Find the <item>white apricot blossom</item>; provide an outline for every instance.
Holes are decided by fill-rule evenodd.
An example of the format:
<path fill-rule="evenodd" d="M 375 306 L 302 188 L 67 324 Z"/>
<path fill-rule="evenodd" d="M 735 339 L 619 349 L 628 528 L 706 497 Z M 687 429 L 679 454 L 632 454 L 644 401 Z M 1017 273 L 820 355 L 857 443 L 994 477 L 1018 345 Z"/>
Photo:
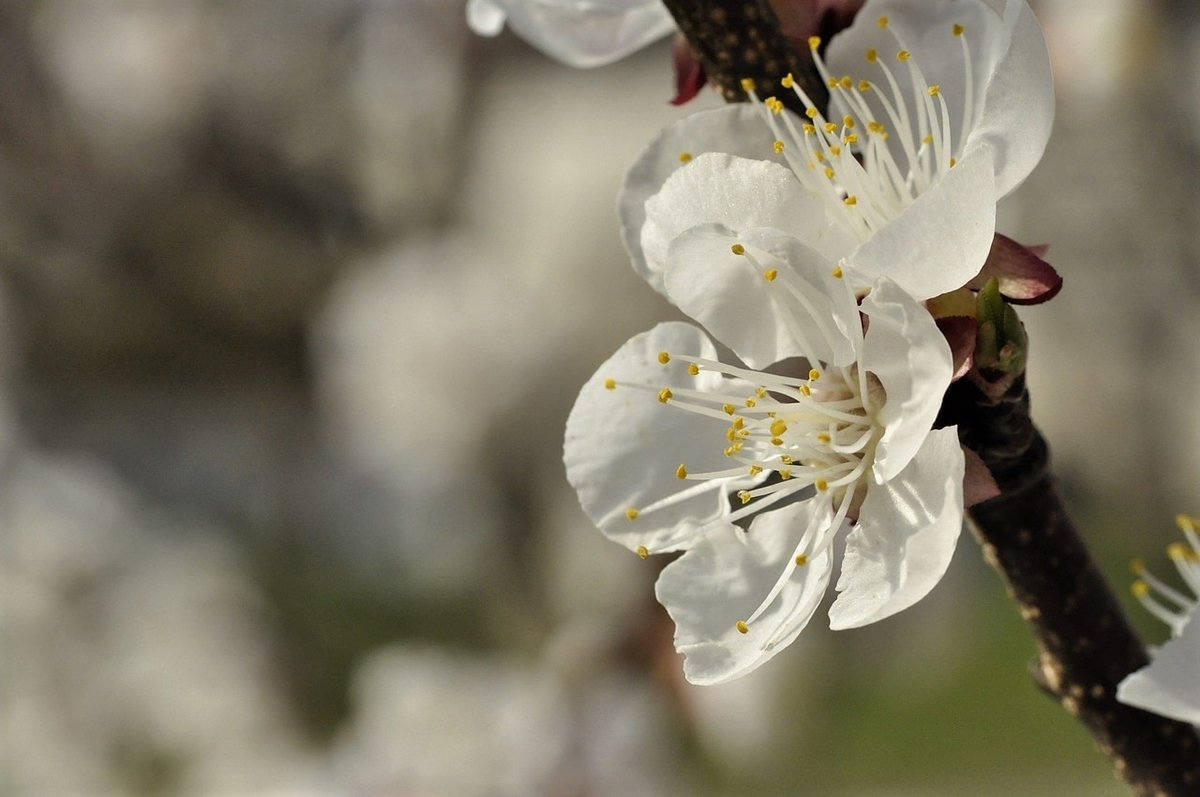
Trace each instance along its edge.
<path fill-rule="evenodd" d="M 1044 152 L 1054 115 L 1054 95 L 1048 54 L 1042 31 L 1025 0 L 1007 0 L 1000 12 L 985 0 L 868 0 L 851 26 L 833 37 L 823 52 L 819 37 L 808 40 L 816 66 L 830 90 L 830 110 L 826 114 L 789 74 L 782 83 L 807 110 L 805 117 L 791 113 L 777 97 L 758 98 L 752 81 L 744 84 L 756 105 L 757 125 L 736 105 L 677 121 L 652 143 L 628 174 L 618 209 L 636 269 L 660 291 L 668 244 L 681 232 L 697 224 L 722 223 L 733 232 L 767 225 L 798 236 L 868 281 L 886 275 L 919 300 L 962 287 L 983 265 L 994 238 L 996 202 L 1024 180 Z M 753 201 L 763 191 L 771 191 L 769 201 Z"/>
<path fill-rule="evenodd" d="M 1192 595 L 1185 594 L 1150 574 L 1139 560 L 1133 567 L 1140 577 L 1134 584 L 1134 594 L 1152 614 L 1167 623 L 1174 638 L 1158 650 L 1151 664 L 1126 677 L 1118 686 L 1117 699 L 1121 702 L 1168 717 L 1200 726 L 1200 623 L 1197 619 L 1197 608 L 1200 604 L 1200 521 L 1180 514 L 1177 523 L 1188 543 L 1175 543 L 1168 547 L 1168 553 Z"/>
<path fill-rule="evenodd" d="M 585 511 L 605 535 L 642 556 L 680 550 L 686 553 L 664 568 L 655 592 L 676 623 L 675 647 L 686 656 L 685 676 L 697 685 L 725 682 L 755 669 L 796 638 L 815 612 L 832 577 L 831 541 L 846 529 L 844 558 L 829 616 L 834 629 L 852 628 L 887 617 L 921 599 L 944 575 L 962 527 L 964 461 L 955 428 L 932 429 L 953 370 L 949 347 L 926 309 L 888 278 L 876 278 L 860 305 L 843 269 L 797 238 L 769 228 L 746 231 L 719 259 L 706 255 L 728 232 L 715 224 L 690 229 L 673 242 L 663 282 L 668 298 L 738 355 L 740 366 L 722 362 L 708 334 L 690 323 L 664 323 L 624 344 L 584 386 L 567 422 L 564 455 L 567 473 Z"/>
<path fill-rule="evenodd" d="M 494 36 L 507 24 L 517 35 L 548 56 L 574 67 L 595 67 L 613 62 L 673 32 L 676 28 L 672 17 L 659 0 L 468 0 L 466 10 L 468 24 L 477 35 Z"/>

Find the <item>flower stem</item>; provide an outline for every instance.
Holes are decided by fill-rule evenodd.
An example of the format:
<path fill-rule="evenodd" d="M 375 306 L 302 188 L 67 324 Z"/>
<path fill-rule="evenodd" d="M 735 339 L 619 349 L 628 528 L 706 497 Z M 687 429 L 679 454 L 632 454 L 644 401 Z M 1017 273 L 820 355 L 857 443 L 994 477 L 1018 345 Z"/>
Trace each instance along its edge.
<path fill-rule="evenodd" d="M 1040 687 L 1086 727 L 1136 795 L 1200 795 L 1200 740 L 1192 726 L 1117 703 L 1116 686 L 1125 676 L 1149 663 L 1145 650 L 1071 520 L 1050 469 L 1048 447 L 1030 419 L 1028 392 L 1021 374 L 1003 395 L 992 397 L 976 383 L 964 378 L 950 387 L 943 417 L 959 424 L 960 439 L 985 460 L 1001 489 L 1001 495 L 968 509 L 969 523 L 989 563 L 1003 576 L 1009 592 L 1034 634 L 1038 651 L 1030 672 Z"/>

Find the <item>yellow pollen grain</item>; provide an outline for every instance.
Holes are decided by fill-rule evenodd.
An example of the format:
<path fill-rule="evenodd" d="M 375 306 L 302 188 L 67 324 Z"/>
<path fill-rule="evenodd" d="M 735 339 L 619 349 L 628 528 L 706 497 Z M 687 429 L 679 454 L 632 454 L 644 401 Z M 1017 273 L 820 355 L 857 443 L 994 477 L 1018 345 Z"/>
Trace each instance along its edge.
<path fill-rule="evenodd" d="M 876 62 L 878 58 L 878 52 L 873 48 L 868 48 L 865 54 L 865 58 L 867 62 L 872 63 Z"/>
<path fill-rule="evenodd" d="M 831 77 L 826 80 L 827 87 L 832 89 L 838 87 L 838 82 L 837 78 Z"/>
<path fill-rule="evenodd" d="M 738 632 L 744 635 L 748 633 L 749 630 L 747 624 L 743 621 L 740 620 L 734 625 Z"/>
<path fill-rule="evenodd" d="M 878 28 L 882 29 L 887 27 L 889 21 L 887 16 L 880 16 L 878 19 Z"/>
<path fill-rule="evenodd" d="M 817 490 L 821 492 L 824 492 L 828 490 L 828 485 L 827 481 L 821 478 L 815 479 L 814 485 Z"/>
<path fill-rule="evenodd" d="M 731 252 L 735 255 L 741 256 L 745 254 L 745 249 L 743 245 L 736 243 L 731 246 Z"/>
<path fill-rule="evenodd" d="M 755 476 L 761 473 L 763 469 L 762 467 L 755 465 L 751 465 L 749 468 L 749 476 Z"/>
<path fill-rule="evenodd" d="M 853 84 L 852 78 L 848 75 L 844 75 L 840 81 L 840 86 L 844 89 L 849 89 Z"/>
<path fill-rule="evenodd" d="M 615 379 L 609 378 L 604 381 L 604 387 L 609 390 L 613 390 L 617 387 Z"/>
<path fill-rule="evenodd" d="M 848 206 L 853 206 L 857 204 L 857 199 L 855 195 L 849 195 L 844 199 L 844 203 Z"/>
<path fill-rule="evenodd" d="M 684 151 L 679 153 L 678 158 L 679 162 L 685 164 L 693 159 L 693 155 L 690 152 Z"/>
<path fill-rule="evenodd" d="M 785 143 L 780 140 L 776 140 L 773 145 L 774 153 L 778 154 L 783 152 L 785 148 Z"/>
<path fill-rule="evenodd" d="M 645 546 L 639 546 L 636 550 L 637 555 L 644 560 L 648 558 L 649 554 L 649 549 Z"/>
<path fill-rule="evenodd" d="M 736 435 L 736 428 L 730 427 L 726 432 L 726 437 L 728 442 L 734 442 Z"/>
<path fill-rule="evenodd" d="M 872 121 L 868 123 L 868 128 L 869 132 L 878 133 L 883 133 L 885 129 L 884 125 L 876 121 Z"/>
<path fill-rule="evenodd" d="M 815 126 L 810 123 L 803 123 L 803 130 L 806 135 L 811 135 L 815 134 Z"/>
<path fill-rule="evenodd" d="M 929 145 L 933 143 L 933 136 L 928 134 L 921 139 L 922 144 Z"/>
<path fill-rule="evenodd" d="M 821 43 L 821 38 L 818 36 L 810 36 L 807 41 L 809 48 L 814 51 L 818 49 Z"/>
<path fill-rule="evenodd" d="M 725 448 L 723 453 L 727 457 L 732 457 L 737 450 L 734 446 L 730 446 Z"/>
<path fill-rule="evenodd" d="M 785 455 L 781 455 L 781 462 L 784 464 L 792 464 L 793 460 L 791 456 Z"/>
<path fill-rule="evenodd" d="M 639 516 L 639 512 L 636 508 L 630 507 L 625 510 L 625 515 L 628 520 L 632 521 L 636 520 Z"/>
<path fill-rule="evenodd" d="M 843 277 L 843 272 L 840 264 L 833 269 L 831 273 L 834 277 L 839 279 Z"/>
<path fill-rule="evenodd" d="M 794 561 L 796 565 L 802 567 L 807 564 L 808 558 L 806 554 L 801 554 L 796 556 Z"/>
<path fill-rule="evenodd" d="M 722 408 L 727 415 L 731 415 L 735 412 L 736 408 L 733 404 L 725 403 Z"/>
<path fill-rule="evenodd" d="M 793 475 L 791 470 L 786 468 L 778 471 L 779 475 L 782 480 L 787 480 L 791 479 Z"/>
<path fill-rule="evenodd" d="M 789 88 L 789 89 L 794 87 L 794 75 L 790 72 L 781 79 L 780 83 L 783 88 Z"/>
<path fill-rule="evenodd" d="M 782 446 L 784 442 L 781 438 L 777 437 L 773 437 L 769 441 L 771 445 L 778 446 Z"/>
<path fill-rule="evenodd" d="M 664 387 L 659 391 L 658 395 L 658 399 L 660 403 L 666 403 L 673 397 L 673 393 L 668 387 Z"/>
<path fill-rule="evenodd" d="M 693 376 L 697 376 L 700 372 L 699 366 L 694 363 L 688 364 L 687 370 L 688 374 Z"/>
<path fill-rule="evenodd" d="M 732 428 L 736 430 L 742 430 L 744 427 L 744 418 L 740 417 L 736 417 L 732 424 Z"/>
<path fill-rule="evenodd" d="M 960 37 L 964 32 L 964 27 L 960 24 L 953 24 L 952 30 L 955 37 Z"/>
<path fill-rule="evenodd" d="M 831 444 L 832 440 L 831 436 L 826 433 L 819 433 L 817 436 L 817 441 L 823 445 L 827 445 Z"/>
<path fill-rule="evenodd" d="M 786 106 L 777 98 L 773 96 L 772 97 L 768 97 L 765 103 L 774 115 L 780 115 Z"/>
<path fill-rule="evenodd" d="M 660 351 L 657 356 L 658 362 L 661 364 L 665 365 L 669 363 L 671 358 L 667 351 Z"/>
<path fill-rule="evenodd" d="M 845 143 L 848 145 L 852 145 L 858 142 L 859 138 L 857 133 L 851 133 L 845 137 Z"/>
<path fill-rule="evenodd" d="M 1130 569 L 1133 574 L 1138 575 L 1142 574 L 1145 570 L 1145 564 L 1143 559 L 1136 558 L 1130 561 Z"/>
<path fill-rule="evenodd" d="M 686 479 L 688 474 L 687 470 L 684 464 L 681 463 L 678 467 L 675 474 L 678 479 Z"/>
<path fill-rule="evenodd" d="M 845 115 L 842 120 L 844 128 L 853 128 L 855 125 L 855 121 L 851 115 Z"/>
<path fill-rule="evenodd" d="M 778 275 L 778 271 L 775 269 L 769 269 L 763 273 L 765 281 L 771 282 L 775 280 Z"/>
<path fill-rule="evenodd" d="M 831 134 L 837 132 L 837 127 L 836 123 L 832 122 L 827 122 L 824 126 L 825 132 Z"/>
<path fill-rule="evenodd" d="M 740 81 L 742 89 L 746 92 L 749 93 L 754 91 L 756 87 L 755 81 L 751 78 L 744 78 Z"/>
<path fill-rule="evenodd" d="M 773 436 L 778 437 L 785 433 L 788 427 L 786 422 L 782 420 L 775 420 L 770 427 L 770 432 Z"/>
<path fill-rule="evenodd" d="M 824 173 L 826 178 L 832 180 L 835 175 L 835 170 L 828 166 L 824 168 Z"/>
<path fill-rule="evenodd" d="M 928 94 L 935 97 L 940 95 L 940 85 L 935 84 L 928 87 Z"/>
<path fill-rule="evenodd" d="M 807 397 L 811 395 L 811 390 L 809 386 L 805 384 L 806 385 L 801 385 L 799 389 L 800 393 Z"/>
<path fill-rule="evenodd" d="M 1148 596 L 1151 590 L 1149 586 L 1145 581 L 1137 580 L 1132 583 L 1131 587 L 1131 591 L 1134 596 L 1139 599 Z"/>
<path fill-rule="evenodd" d="M 815 153 L 815 159 L 819 162 L 824 162 L 826 158 L 825 153 L 819 151 Z"/>
<path fill-rule="evenodd" d="M 863 79 L 858 82 L 858 90 L 861 92 L 865 92 L 871 89 L 872 85 L 869 80 Z"/>
<path fill-rule="evenodd" d="M 806 109 L 805 113 L 808 118 L 813 119 L 818 115 L 818 110 L 814 107 L 810 107 Z"/>
<path fill-rule="evenodd" d="M 737 492 L 737 496 L 743 505 L 747 504 L 751 501 L 752 497 L 750 492 L 745 490 Z"/>
<path fill-rule="evenodd" d="M 900 50 L 897 54 L 897 60 L 901 62 L 905 62 L 909 60 L 911 56 L 910 52 L 906 50 Z"/>
<path fill-rule="evenodd" d="M 756 406 L 756 401 L 752 398 L 747 398 L 745 401 L 745 406 L 748 408 L 752 408 Z"/>
<path fill-rule="evenodd" d="M 1196 531 L 1200 530 L 1200 521 L 1185 514 L 1180 513 L 1176 516 L 1175 521 L 1178 528 L 1182 531 Z"/>
<path fill-rule="evenodd" d="M 957 161 L 956 158 L 952 157 L 949 160 L 949 167 L 952 168 L 956 165 Z"/>
<path fill-rule="evenodd" d="M 766 388 L 760 386 L 760 387 L 755 388 L 755 393 L 758 398 L 764 398 L 768 392 Z"/>
<path fill-rule="evenodd" d="M 821 374 L 818 369 L 813 368 L 809 370 L 808 378 L 811 380 L 817 380 L 820 378 Z"/>
<path fill-rule="evenodd" d="M 841 147 L 835 145 L 830 147 L 830 151 L 832 155 L 836 156 L 840 156 L 841 152 Z"/>

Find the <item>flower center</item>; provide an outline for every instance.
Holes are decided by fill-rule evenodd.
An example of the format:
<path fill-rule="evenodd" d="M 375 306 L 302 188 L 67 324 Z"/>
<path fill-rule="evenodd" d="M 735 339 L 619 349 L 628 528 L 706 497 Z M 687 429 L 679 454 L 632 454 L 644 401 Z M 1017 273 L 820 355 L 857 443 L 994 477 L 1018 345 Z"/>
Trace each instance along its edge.
<path fill-rule="evenodd" d="M 1133 593 L 1148 611 L 1171 627 L 1174 637 L 1180 634 L 1189 615 L 1200 603 L 1200 536 L 1198 532 L 1199 520 L 1180 514 L 1176 519 L 1178 526 L 1185 536 L 1187 544 L 1176 542 L 1167 547 L 1167 551 L 1184 581 L 1196 597 L 1191 597 L 1165 583 L 1147 571 L 1142 560 L 1133 560 L 1132 570 L 1138 577 L 1132 588 Z"/>
<path fill-rule="evenodd" d="M 965 89 L 957 138 L 953 132 L 954 121 L 940 86 L 928 83 L 915 55 L 889 25 L 886 17 L 879 17 L 879 27 L 888 31 L 896 44 L 895 58 L 907 81 L 907 91 L 884 56 L 872 47 L 863 53 L 872 75 L 864 78 L 831 75 L 819 51 L 820 37 L 808 39 L 815 64 L 830 90 L 832 106 L 844 111 L 840 120 L 827 120 L 790 73 L 781 82 L 805 104 L 807 121 L 797 125 L 775 96 L 762 101 L 765 117 L 776 138 L 774 146 L 804 186 L 822 200 L 830 217 L 863 242 L 955 166 L 975 112 L 970 49 L 963 26 L 955 24 L 948 33 L 961 42 Z M 753 80 L 742 85 L 756 103 Z"/>

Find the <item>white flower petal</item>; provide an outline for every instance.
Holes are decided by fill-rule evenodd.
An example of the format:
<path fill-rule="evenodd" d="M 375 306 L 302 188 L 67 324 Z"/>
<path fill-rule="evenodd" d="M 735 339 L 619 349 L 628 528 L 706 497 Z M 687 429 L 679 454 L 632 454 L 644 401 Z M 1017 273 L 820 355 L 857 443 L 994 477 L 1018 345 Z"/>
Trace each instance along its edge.
<path fill-rule="evenodd" d="M 516 34 L 547 55 L 571 66 L 592 67 L 611 63 L 675 31 L 673 18 L 659 0 L 469 0 L 467 11 L 468 22 L 477 33 L 490 36 L 498 33 L 497 14 L 505 14 L 509 26 Z"/>
<path fill-rule="evenodd" d="M 716 359 L 716 351 L 708 337 L 692 325 L 672 321 L 632 338 L 608 360 L 584 386 L 568 419 L 564 444 L 564 461 L 569 482 L 575 487 L 585 513 L 609 538 L 635 551 L 642 545 L 652 553 L 679 549 L 694 540 L 698 528 L 728 512 L 727 493 L 754 482 L 748 478 L 704 482 L 680 481 L 675 472 L 681 463 L 697 473 L 729 468 L 731 462 L 722 454 L 725 443 L 722 426 L 707 417 L 660 403 L 655 393 L 660 386 L 720 391 L 725 384 L 742 393 L 750 390 L 742 383 L 705 371 L 694 377 L 686 373 L 687 361 L 678 358 L 663 366 L 657 356 L 662 350 Z M 628 508 L 642 510 L 656 502 L 689 489 L 699 491 L 665 508 L 639 514 L 635 521 L 626 516 Z M 605 383 L 609 378 L 622 383 L 609 390 Z M 649 390 L 634 387 L 630 384 L 648 384 Z"/>
<path fill-rule="evenodd" d="M 666 294 L 674 304 L 707 329 L 750 367 L 760 369 L 790 357 L 804 357 L 845 366 L 854 360 L 855 349 L 849 335 L 851 327 L 859 325 L 858 310 L 847 287 L 831 275 L 835 266 L 800 240 L 772 228 L 749 230 L 739 236 L 719 224 L 697 226 L 677 237 L 671 245 L 665 277 Z M 737 242 L 747 250 L 744 256 L 734 255 L 730 247 Z M 776 270 L 776 279 L 767 281 L 760 268 Z"/>
<path fill-rule="evenodd" d="M 1157 653 L 1150 665 L 1126 677 L 1118 686 L 1117 698 L 1120 702 L 1178 720 L 1200 726 L 1200 621 L 1195 613 L 1184 626 L 1179 637 L 1166 643 Z"/>
<path fill-rule="evenodd" d="M 684 672 L 690 683 L 705 685 L 723 683 L 751 672 L 792 642 L 806 626 L 823 597 L 830 578 L 831 558 L 828 548 L 795 570 L 769 608 L 748 625 L 748 633 L 740 634 L 735 624 L 754 613 L 795 555 L 804 532 L 811 522 L 830 522 L 827 503 L 819 510 L 810 501 L 794 504 L 757 516 L 747 533 L 730 524 L 722 525 L 665 568 L 656 584 L 656 595 L 676 623 L 675 647 L 685 655 Z M 822 511 L 823 517 L 813 517 L 816 511 Z"/>
<path fill-rule="evenodd" d="M 681 156 L 688 160 L 709 152 L 721 152 L 742 157 L 783 162 L 772 150 L 773 137 L 757 108 L 747 103 L 734 103 L 688 116 L 667 126 L 641 154 L 627 172 L 618 201 L 618 208 L 622 237 L 635 269 L 656 290 L 662 293 L 661 262 L 656 261 L 654 269 L 648 265 L 642 251 L 642 229 L 646 219 L 645 202 L 660 190 L 667 178 L 682 166 Z"/>
<path fill-rule="evenodd" d="M 710 152 L 697 157 L 671 174 L 658 192 L 645 202 L 646 219 L 641 231 L 641 245 L 648 280 L 656 286 L 655 275 L 663 273 L 671 244 L 677 236 L 698 225 L 719 223 L 736 235 L 754 228 L 771 227 L 806 240 L 818 234 L 824 215 L 821 204 L 803 188 L 789 169 L 771 161 L 746 159 L 724 153 Z"/>
<path fill-rule="evenodd" d="M 861 245 L 846 261 L 852 268 L 869 279 L 885 276 L 893 280 L 917 299 L 924 300 L 962 287 L 979 272 L 989 253 L 995 233 L 995 208 L 993 166 L 989 149 L 978 148 L 965 156 L 938 183 L 919 196 L 896 217 Z"/>
<path fill-rule="evenodd" d="M 845 553 L 837 586 L 839 595 L 829 610 L 831 628 L 839 630 L 857 627 L 879 620 L 907 608 L 925 596 L 940 580 L 948 566 L 961 531 L 963 514 L 962 491 L 964 460 L 955 427 L 932 431 L 920 450 L 901 474 L 883 485 L 870 485 L 857 524 L 847 536 Z"/>
<path fill-rule="evenodd" d="M 885 279 L 879 281 L 861 304 L 861 311 L 870 319 L 859 366 L 878 378 L 886 393 L 886 402 L 877 414 L 877 421 L 886 428 L 876 448 L 873 472 L 877 484 L 897 477 L 921 447 L 940 409 L 943 397 L 953 375 L 953 361 L 948 343 L 927 310 L 892 282 Z"/>

